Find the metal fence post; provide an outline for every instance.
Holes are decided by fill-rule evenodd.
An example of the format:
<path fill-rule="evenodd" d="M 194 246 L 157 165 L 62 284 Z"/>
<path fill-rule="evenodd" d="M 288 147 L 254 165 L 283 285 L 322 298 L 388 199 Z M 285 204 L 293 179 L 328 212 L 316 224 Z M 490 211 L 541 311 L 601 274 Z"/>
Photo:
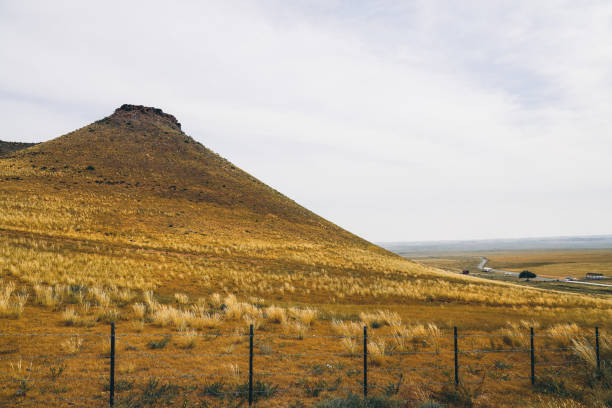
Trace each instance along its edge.
<path fill-rule="evenodd" d="M 530 329 L 530 346 L 531 368 L 531 373 L 530 371 L 531 383 L 533 385 L 535 385 L 535 363 L 534 342 L 534 330 L 532 326 Z"/>
<path fill-rule="evenodd" d="M 253 345 L 254 329 L 253 324 L 250 325 L 249 348 L 249 406 L 251 406 L 253 402 Z"/>
<path fill-rule="evenodd" d="M 368 353 L 367 348 L 367 325 L 364 325 L 363 330 L 363 371 L 364 369 L 363 376 L 363 391 L 364 399 L 367 398 L 368 391 L 368 387 L 367 370 L 368 369 L 367 358 Z"/>
<path fill-rule="evenodd" d="M 113 321 L 111 324 L 110 349 L 110 365 L 109 394 L 109 404 L 111 408 L 115 407 L 114 406 L 115 379 L 115 324 Z"/>
<path fill-rule="evenodd" d="M 458 341 L 457 328 L 455 325 L 454 330 L 454 375 L 455 385 L 459 385 L 459 374 L 458 369 L 459 371 L 458 360 Z"/>
<path fill-rule="evenodd" d="M 601 371 L 600 352 L 599 330 L 599 329 L 600 328 L 596 327 L 595 328 L 595 335 L 596 353 L 597 369 L 599 373 Z"/>

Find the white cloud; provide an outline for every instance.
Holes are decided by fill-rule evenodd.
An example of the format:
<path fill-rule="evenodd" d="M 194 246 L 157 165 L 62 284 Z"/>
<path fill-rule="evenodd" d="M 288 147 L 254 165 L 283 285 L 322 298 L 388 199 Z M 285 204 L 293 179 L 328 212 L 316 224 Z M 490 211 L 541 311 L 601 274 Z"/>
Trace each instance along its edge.
<path fill-rule="evenodd" d="M 0 99 L 7 136 L 14 140 L 46 140 L 97 119 L 123 103 L 140 103 L 159 107 L 177 116 L 189 134 L 312 210 L 369 239 L 382 241 L 598 233 L 610 232 L 612 221 L 606 210 L 612 202 L 610 133 L 612 44 L 612 6 L 605 2 L 512 2 L 504 6 L 488 1 L 457 2 L 429 1 L 401 2 L 179 2 L 61 2 L 13 1 L 0 4 Z"/>

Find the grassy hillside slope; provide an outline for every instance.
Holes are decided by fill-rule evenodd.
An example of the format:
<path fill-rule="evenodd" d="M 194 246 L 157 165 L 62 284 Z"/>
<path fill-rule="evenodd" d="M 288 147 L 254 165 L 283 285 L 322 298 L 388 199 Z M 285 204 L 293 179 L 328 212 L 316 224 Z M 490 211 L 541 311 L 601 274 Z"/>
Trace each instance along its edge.
<path fill-rule="evenodd" d="M 599 304 L 597 299 L 555 296 L 453 275 L 408 261 L 367 242 L 312 213 L 217 155 L 183 133 L 177 120 L 158 109 L 124 104 L 109 117 L 50 141 L 6 155 L 0 161 L 0 226 L 3 236 L 0 246 L 4 274 L 32 283 L 64 283 L 103 287 L 111 285 L 136 289 L 153 289 L 168 293 L 179 290 L 199 295 L 221 290 L 295 301 L 308 300 L 326 303 L 394 303 L 439 301 L 497 305 L 514 305 L 518 304 L 584 306 Z"/>
<path fill-rule="evenodd" d="M 0 140 L 0 156 L 6 155 L 16 151 L 24 149 L 35 145 L 35 143 L 29 143 L 11 142 L 7 142 Z"/>
<path fill-rule="evenodd" d="M 558 293 L 455 274 L 415 263 L 376 246 L 319 217 L 217 155 L 182 132 L 177 119 L 154 108 L 124 105 L 107 118 L 45 143 L 0 156 L 0 333 L 12 333 L 0 337 L 0 370 L 9 374 L 9 382 L 0 392 L 0 404 L 11 406 L 27 397 L 55 400 L 56 406 L 71 406 L 69 398 L 94 398 L 96 406 L 102 406 L 108 386 L 93 380 L 75 388 L 68 378 L 107 378 L 107 324 L 114 321 L 121 336 L 119 374 L 126 391 L 140 387 L 152 376 L 167 378 L 186 371 L 196 371 L 196 377 L 183 376 L 169 388 L 194 393 L 186 403 L 202 398 L 200 376 L 202 367 L 225 376 L 231 371 L 233 379 L 216 387 L 239 387 L 244 376 L 245 326 L 253 324 L 258 334 L 258 363 L 265 357 L 267 368 L 280 374 L 272 381 L 292 391 L 259 406 L 289 406 L 289 401 L 317 401 L 322 383 L 310 384 L 310 372 L 320 372 L 319 362 L 295 360 L 304 350 L 334 356 L 326 365 L 334 370 L 328 384 L 359 386 L 359 337 L 365 323 L 370 327 L 372 363 L 378 367 L 380 383 L 399 384 L 392 371 L 425 364 L 446 365 L 453 325 L 477 335 L 469 338 L 471 349 L 491 348 L 491 356 L 465 355 L 462 364 L 513 367 L 515 354 L 501 362 L 498 347 L 524 347 L 528 326 L 534 326 L 551 337 L 550 348 L 559 342 L 570 359 L 569 335 L 580 336 L 593 325 L 612 326 L 612 302 L 609 298 Z M 451 374 L 442 369 L 413 375 L 400 394 L 415 401 L 430 397 L 436 389 L 424 386 L 428 380 L 441 385 Z M 487 389 L 494 407 L 509 406 L 503 401 L 509 382 Z M 213 395 L 203 397 L 229 407 Z M 65 386 L 55 380 L 65 371 Z M 28 336 L 32 332 L 45 332 L 44 337 Z M 479 377 L 484 371 L 472 370 L 469 375 Z M 414 361 L 397 356 L 413 353 Z M 30 368 L 22 364 L 22 358 L 31 359 Z M 524 391 L 526 386 L 516 383 L 514 389 Z M 165 366 L 155 365 L 164 358 Z"/>

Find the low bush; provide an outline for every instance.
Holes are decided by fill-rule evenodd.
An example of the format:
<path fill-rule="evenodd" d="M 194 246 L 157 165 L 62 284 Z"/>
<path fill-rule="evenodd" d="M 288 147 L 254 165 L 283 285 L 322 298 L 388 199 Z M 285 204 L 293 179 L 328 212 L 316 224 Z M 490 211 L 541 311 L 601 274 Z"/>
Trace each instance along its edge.
<path fill-rule="evenodd" d="M 150 349 L 162 349 L 166 347 L 170 340 L 170 336 L 165 336 L 165 337 L 159 340 L 154 340 L 150 341 L 147 345 Z"/>
<path fill-rule="evenodd" d="M 200 393 L 204 396 L 211 396 L 221 398 L 223 398 L 224 394 L 225 383 L 222 381 L 215 381 L 217 382 L 209 383 L 205 384 L 202 389 L 202 393 Z"/>
<path fill-rule="evenodd" d="M 256 401 L 260 399 L 266 399 L 272 397 L 277 391 L 278 385 L 274 385 L 270 383 L 266 383 L 261 381 L 255 381 L 253 384 L 253 400 Z M 249 383 L 245 382 L 236 386 L 236 394 L 239 398 L 248 399 L 249 393 Z"/>
<path fill-rule="evenodd" d="M 169 383 L 161 383 L 157 378 L 151 378 L 143 387 L 139 394 L 132 393 L 120 401 L 116 405 L 117 407 L 124 408 L 140 408 L 166 406 L 172 404 L 181 391 L 181 387 L 177 385 Z"/>
<path fill-rule="evenodd" d="M 475 406 L 474 401 L 478 395 L 479 391 L 474 389 L 469 388 L 463 385 L 445 385 L 436 395 L 436 399 L 444 403 L 450 404 L 452 407 L 471 408 Z"/>
<path fill-rule="evenodd" d="M 323 400 L 316 405 L 317 408 L 396 408 L 402 406 L 399 401 L 387 397 L 377 396 L 365 398 L 352 393 L 343 398 L 334 398 Z"/>

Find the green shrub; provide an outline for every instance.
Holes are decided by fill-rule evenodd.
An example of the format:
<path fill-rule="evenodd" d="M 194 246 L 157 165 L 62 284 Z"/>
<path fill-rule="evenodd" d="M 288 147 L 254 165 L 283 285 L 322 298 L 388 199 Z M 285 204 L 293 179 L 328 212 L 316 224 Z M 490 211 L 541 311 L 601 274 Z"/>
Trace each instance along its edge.
<path fill-rule="evenodd" d="M 253 400 L 256 401 L 260 399 L 264 399 L 272 397 L 277 391 L 278 385 L 273 385 L 269 383 L 265 383 L 260 381 L 253 382 Z M 241 398 L 248 399 L 249 393 L 249 382 L 242 383 L 244 384 L 239 384 L 236 388 L 236 395 Z"/>
<path fill-rule="evenodd" d="M 203 385 L 202 393 L 204 395 L 206 395 L 218 397 L 223 397 L 223 393 L 225 385 L 226 384 L 222 381 L 219 381 L 208 384 Z"/>
<path fill-rule="evenodd" d="M 565 379 L 560 375 L 546 375 L 537 377 L 534 386 L 535 390 L 540 393 L 555 396 L 562 397 L 566 398 L 572 396 L 572 392 L 570 391 Z"/>
<path fill-rule="evenodd" d="M 116 406 L 122 408 L 134 408 L 157 407 L 164 406 L 172 404 L 181 391 L 181 387 L 177 385 L 169 383 L 161 383 L 157 378 L 152 378 L 144 386 L 139 394 L 131 394 L 119 402 Z"/>
<path fill-rule="evenodd" d="M 478 392 L 460 384 L 461 385 L 446 385 L 436 394 L 436 399 L 453 406 L 453 407 L 470 408 L 474 407 L 474 400 L 476 397 Z"/>
<path fill-rule="evenodd" d="M 420 408 L 448 408 L 448 406 L 434 401 L 427 401 L 422 403 L 417 407 Z"/>
<path fill-rule="evenodd" d="M 165 336 L 163 339 L 159 340 L 153 340 L 147 344 L 150 349 L 162 349 L 166 347 L 170 340 L 170 336 Z"/>
<path fill-rule="evenodd" d="M 115 381 L 115 392 L 120 392 L 132 390 L 134 387 L 134 382 L 132 381 L 122 380 L 120 379 Z M 104 386 L 104 391 L 108 392 L 109 390 L 110 392 L 110 380 L 107 380 L 106 384 Z"/>
<path fill-rule="evenodd" d="M 395 408 L 401 406 L 400 402 L 386 397 L 378 397 L 380 396 L 369 397 L 365 399 L 355 394 L 350 393 L 344 398 L 337 398 L 327 399 L 318 403 L 315 407 L 320 408 Z"/>

